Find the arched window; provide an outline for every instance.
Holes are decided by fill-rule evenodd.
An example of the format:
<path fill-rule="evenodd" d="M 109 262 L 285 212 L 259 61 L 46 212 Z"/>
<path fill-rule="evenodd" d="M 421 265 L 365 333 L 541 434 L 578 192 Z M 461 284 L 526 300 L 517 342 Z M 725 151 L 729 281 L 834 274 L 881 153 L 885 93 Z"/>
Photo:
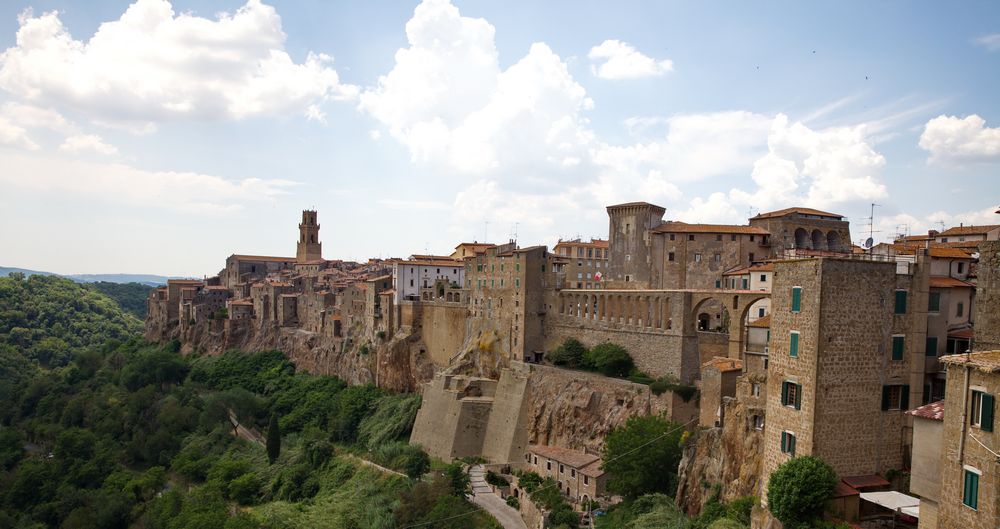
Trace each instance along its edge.
<path fill-rule="evenodd" d="M 815 250 L 826 250 L 826 238 L 823 233 L 819 229 L 813 230 L 811 235 L 812 243 L 812 248 Z"/>
<path fill-rule="evenodd" d="M 809 234 L 806 230 L 802 228 L 795 229 L 795 248 L 802 249 L 808 249 L 810 246 L 810 241 Z"/>
<path fill-rule="evenodd" d="M 841 244 L 840 238 L 839 234 L 835 231 L 830 231 L 827 235 L 827 244 L 828 250 L 836 252 L 843 251 Z"/>

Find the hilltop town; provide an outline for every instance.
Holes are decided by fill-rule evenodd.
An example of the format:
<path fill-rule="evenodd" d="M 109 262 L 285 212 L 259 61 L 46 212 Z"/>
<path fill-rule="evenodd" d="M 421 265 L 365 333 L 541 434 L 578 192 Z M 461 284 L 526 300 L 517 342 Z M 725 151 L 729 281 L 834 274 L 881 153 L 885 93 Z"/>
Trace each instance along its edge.
<path fill-rule="evenodd" d="M 767 509 L 768 476 L 782 463 L 802 454 L 826 460 L 840 479 L 829 515 L 850 524 L 880 508 L 919 521 L 919 527 L 995 527 L 997 504 L 994 404 L 1000 381 L 1000 225 L 960 226 L 863 248 L 852 244 L 851 225 L 842 215 L 801 207 L 761 213 L 741 225 L 696 224 L 665 220 L 666 209 L 643 201 L 609 206 L 607 239 L 562 240 L 554 247 L 462 241 L 450 255 L 419 255 L 360 263 L 324 259 L 317 211 L 302 211 L 295 256 L 230 255 L 219 273 L 203 280 L 172 280 L 149 294 L 145 334 L 152 341 L 178 340 L 184 353 L 219 354 L 229 349 L 282 350 L 300 369 L 401 392 L 420 392 L 423 400 L 410 440 L 444 462 L 477 456 L 494 470 L 527 469 L 556 480 L 563 496 L 581 511 L 612 502 L 600 457 L 605 435 L 633 416 L 660 415 L 685 425 L 693 434 L 680 465 L 677 501 L 689 514 L 700 511 L 715 489 L 724 501 L 752 495 L 762 500 L 754 510 L 753 527 L 778 527 Z M 552 361 L 555 352 L 574 340 L 589 348 L 610 343 L 625 349 L 635 367 L 628 376 L 606 376 Z M 529 528 L 544 525 L 544 512 L 529 501 L 513 475 L 509 487 L 495 487 L 498 494 L 520 498 L 519 510 Z"/>

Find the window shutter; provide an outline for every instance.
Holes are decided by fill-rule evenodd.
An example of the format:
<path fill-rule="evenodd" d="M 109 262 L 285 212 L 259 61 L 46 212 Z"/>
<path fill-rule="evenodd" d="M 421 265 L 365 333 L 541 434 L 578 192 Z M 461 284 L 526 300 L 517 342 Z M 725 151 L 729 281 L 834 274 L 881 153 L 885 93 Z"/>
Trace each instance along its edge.
<path fill-rule="evenodd" d="M 903 385 L 901 389 L 901 399 L 900 410 L 909 410 L 909 403 L 910 385 Z"/>
<path fill-rule="evenodd" d="M 930 357 L 936 357 L 937 355 L 938 337 L 929 337 L 926 338 L 925 356 Z"/>
<path fill-rule="evenodd" d="M 895 293 L 895 314 L 905 314 L 907 307 L 907 291 L 903 290 L 897 290 Z"/>
<path fill-rule="evenodd" d="M 781 391 L 782 391 L 781 396 L 781 401 L 782 405 L 788 405 L 788 382 L 782 382 Z"/>
<path fill-rule="evenodd" d="M 793 456 L 795 455 L 796 441 L 796 437 L 793 435 L 789 434 L 789 442 L 790 446 L 789 449 L 789 453 Z"/>
<path fill-rule="evenodd" d="M 790 348 L 789 352 L 791 357 L 798 358 L 799 340 L 799 333 L 791 333 L 790 338 Z"/>
<path fill-rule="evenodd" d="M 981 422 L 980 426 L 981 430 L 988 432 L 993 432 L 994 396 L 989 394 L 983 394 L 981 406 L 982 406 Z"/>
<path fill-rule="evenodd" d="M 904 336 L 892 336 L 892 359 L 897 361 L 903 359 L 904 351 Z"/>
<path fill-rule="evenodd" d="M 795 409 L 797 410 L 801 409 L 802 389 L 801 384 L 796 384 L 796 394 Z"/>
<path fill-rule="evenodd" d="M 889 386 L 885 385 L 882 389 L 882 400 L 881 407 L 882 411 L 887 411 L 889 408 Z"/>
<path fill-rule="evenodd" d="M 792 301 L 791 312 L 800 312 L 801 308 L 801 287 L 792 287 Z"/>
<path fill-rule="evenodd" d="M 786 432 L 781 432 L 781 452 L 784 453 L 787 451 L 787 436 Z"/>

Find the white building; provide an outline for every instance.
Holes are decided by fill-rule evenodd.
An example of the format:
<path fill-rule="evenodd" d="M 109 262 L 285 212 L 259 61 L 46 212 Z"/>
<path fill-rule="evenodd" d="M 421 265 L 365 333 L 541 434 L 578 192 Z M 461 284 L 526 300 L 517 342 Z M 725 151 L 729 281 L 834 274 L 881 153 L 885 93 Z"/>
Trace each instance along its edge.
<path fill-rule="evenodd" d="M 434 292 L 435 284 L 439 279 L 457 288 L 464 284 L 464 263 L 445 256 L 421 256 L 417 258 L 411 255 L 411 259 L 394 263 L 393 268 L 393 284 L 395 291 L 395 301 L 429 299 L 433 299 L 439 296 Z"/>

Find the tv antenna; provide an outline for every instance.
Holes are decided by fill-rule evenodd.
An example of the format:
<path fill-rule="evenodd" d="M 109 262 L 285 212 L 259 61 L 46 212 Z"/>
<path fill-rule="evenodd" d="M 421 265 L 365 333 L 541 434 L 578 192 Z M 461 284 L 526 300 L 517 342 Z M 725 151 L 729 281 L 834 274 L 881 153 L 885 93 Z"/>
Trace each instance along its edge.
<path fill-rule="evenodd" d="M 874 244 L 874 239 L 873 237 L 876 230 L 874 230 L 874 208 L 881 206 L 875 203 L 871 203 L 870 217 L 868 217 L 869 234 L 869 238 L 865 242 L 864 246 L 869 249 L 870 255 Z"/>

